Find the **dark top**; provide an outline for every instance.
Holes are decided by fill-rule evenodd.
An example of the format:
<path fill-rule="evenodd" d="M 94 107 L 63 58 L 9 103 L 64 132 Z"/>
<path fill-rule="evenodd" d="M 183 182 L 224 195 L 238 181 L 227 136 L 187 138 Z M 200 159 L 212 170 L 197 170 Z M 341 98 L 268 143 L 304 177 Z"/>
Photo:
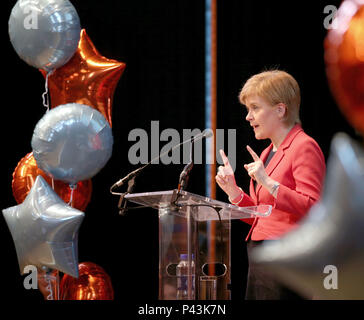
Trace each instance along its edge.
<path fill-rule="evenodd" d="M 276 152 L 277 151 L 273 151 L 273 148 L 272 148 L 265 162 L 264 163 L 264 167 L 267 167 L 268 164 L 273 157 Z M 254 189 L 256 189 L 257 184 L 255 180 L 253 181 L 254 185 Z"/>

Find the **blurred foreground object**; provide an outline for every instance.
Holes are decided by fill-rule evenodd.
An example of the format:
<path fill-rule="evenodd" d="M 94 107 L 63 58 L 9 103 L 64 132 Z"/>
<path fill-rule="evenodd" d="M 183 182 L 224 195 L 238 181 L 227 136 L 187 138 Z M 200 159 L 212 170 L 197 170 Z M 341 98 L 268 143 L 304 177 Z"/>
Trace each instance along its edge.
<path fill-rule="evenodd" d="M 364 239 L 363 235 L 364 225 L 364 153 L 362 149 L 346 135 L 339 132 L 333 139 L 328 164 L 327 176 L 321 200 L 311 209 L 299 228 L 289 233 L 281 239 L 268 244 L 264 244 L 253 252 L 253 259 L 267 271 L 271 272 L 287 285 L 309 298 L 328 299 L 364 299 Z M 326 269 L 331 266 L 337 268 L 337 289 L 328 288 L 326 281 L 328 276 Z"/>
<path fill-rule="evenodd" d="M 337 15 L 333 23 L 334 28 L 329 31 L 324 43 L 325 47 L 325 54 L 326 70 L 327 76 L 332 93 L 343 113 L 355 129 L 364 135 L 364 5 L 362 1 L 356 0 L 345 0 L 337 11 Z"/>

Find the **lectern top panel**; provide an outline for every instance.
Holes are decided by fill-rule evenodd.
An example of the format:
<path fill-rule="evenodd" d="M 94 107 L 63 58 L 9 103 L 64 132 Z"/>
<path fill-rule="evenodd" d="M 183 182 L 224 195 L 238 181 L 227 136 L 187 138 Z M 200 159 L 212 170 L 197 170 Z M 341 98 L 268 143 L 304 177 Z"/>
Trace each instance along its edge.
<path fill-rule="evenodd" d="M 244 219 L 257 217 L 265 217 L 270 215 L 272 208 L 270 205 L 263 205 L 244 207 L 240 207 L 198 195 L 185 191 L 181 191 L 178 200 L 179 207 L 170 207 L 175 199 L 178 190 L 174 189 L 174 190 L 151 192 L 127 194 L 125 198 L 134 203 L 159 210 L 159 209 L 170 208 L 175 215 L 186 216 L 188 210 L 191 208 L 195 219 L 199 221 L 218 220 L 219 217 L 213 207 L 217 208 L 220 214 L 221 220 Z"/>

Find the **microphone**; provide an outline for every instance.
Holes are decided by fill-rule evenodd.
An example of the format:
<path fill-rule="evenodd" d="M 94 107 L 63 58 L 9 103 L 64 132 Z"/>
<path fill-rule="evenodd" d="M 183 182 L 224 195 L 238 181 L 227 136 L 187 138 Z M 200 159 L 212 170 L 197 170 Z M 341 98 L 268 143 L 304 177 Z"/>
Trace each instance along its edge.
<path fill-rule="evenodd" d="M 111 190 L 115 189 L 114 188 L 122 186 L 124 183 L 128 181 L 132 178 L 136 177 L 149 163 L 131 172 L 126 176 L 115 183 L 114 183 L 110 189 Z"/>
<path fill-rule="evenodd" d="M 178 187 L 178 192 L 185 189 L 187 186 L 189 178 L 189 175 L 194 165 L 194 142 L 196 141 L 195 137 L 193 137 L 191 142 L 190 153 L 190 160 L 189 162 L 184 168 L 180 175 Z M 208 138 L 212 136 L 213 134 L 212 130 L 206 130 L 208 131 L 204 131 L 203 138 Z"/>
<path fill-rule="evenodd" d="M 190 159 L 189 163 L 187 163 L 180 175 L 179 179 L 178 188 L 178 192 L 185 189 L 187 186 L 189 178 L 189 175 L 194 165 L 194 143 L 195 139 L 192 139 L 190 149 Z"/>
<path fill-rule="evenodd" d="M 112 190 L 123 185 L 123 184 L 127 182 L 131 179 L 134 178 L 140 174 L 142 170 L 143 170 L 156 160 L 159 159 L 170 152 L 174 150 L 182 145 L 191 141 L 192 139 L 191 147 L 191 151 L 194 142 L 204 138 L 209 138 L 214 135 L 211 129 L 207 129 L 193 137 L 190 138 L 180 143 L 163 153 L 159 155 L 143 166 L 138 168 L 127 175 L 115 183 L 111 186 L 110 191 L 112 194 Z M 184 176 L 190 172 L 192 168 L 193 164 L 192 150 L 191 153 L 190 160 L 189 164 L 186 165 L 184 170 L 181 174 L 185 171 Z"/>

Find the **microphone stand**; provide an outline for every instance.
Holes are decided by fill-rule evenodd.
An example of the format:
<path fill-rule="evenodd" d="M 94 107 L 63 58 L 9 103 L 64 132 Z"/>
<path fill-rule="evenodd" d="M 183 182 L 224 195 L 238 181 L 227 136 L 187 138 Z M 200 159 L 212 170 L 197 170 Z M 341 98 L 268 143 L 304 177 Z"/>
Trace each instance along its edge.
<path fill-rule="evenodd" d="M 124 198 L 128 194 L 133 192 L 135 185 L 135 178 L 139 175 L 142 170 L 148 166 L 155 160 L 159 158 L 173 150 L 183 144 L 191 140 L 190 155 L 190 161 L 184 168 L 180 175 L 177 191 L 173 193 L 172 198 L 171 205 L 177 208 L 188 207 L 197 207 L 202 206 L 209 207 L 215 210 L 217 214 L 219 220 L 220 232 L 220 242 L 222 245 L 223 241 L 222 228 L 223 230 L 222 222 L 219 210 L 223 207 L 206 204 L 182 204 L 176 203 L 182 194 L 182 191 L 187 187 L 189 176 L 194 164 L 194 143 L 197 138 L 199 139 L 210 136 L 203 134 L 201 136 L 196 136 L 179 144 L 155 158 L 145 165 L 133 171 L 126 176 L 122 179 L 117 182 L 110 188 L 110 193 L 120 195 L 120 198 L 118 203 L 119 215 L 125 216 L 127 210 L 132 210 L 136 209 L 145 208 L 145 206 L 140 206 L 129 208 L 127 206 L 128 200 Z M 128 187 L 126 193 L 117 193 L 113 192 L 113 188 L 123 185 L 128 180 Z M 222 250 L 221 255 L 221 261 L 223 261 L 224 254 L 224 250 Z"/>
<path fill-rule="evenodd" d="M 110 194 L 121 195 L 118 204 L 119 214 L 124 216 L 127 209 L 127 201 L 124 201 L 126 195 L 132 192 L 135 186 L 135 178 L 147 167 L 154 161 L 162 157 L 175 149 L 188 142 L 191 141 L 191 148 L 190 161 L 185 167 L 180 176 L 180 178 L 176 200 L 173 202 L 176 202 L 179 196 L 180 191 L 186 187 L 188 181 L 188 177 L 191 170 L 193 166 L 193 145 L 196 140 L 198 140 L 211 137 L 212 133 L 208 131 L 203 131 L 202 133 L 195 136 L 173 147 L 167 151 L 160 155 L 156 157 L 149 162 L 143 166 L 133 171 L 126 176 L 115 183 L 110 187 Z M 128 180 L 128 190 L 124 193 L 119 193 L 112 191 L 117 187 L 122 186 Z M 143 208 L 144 206 L 130 208 L 132 209 Z"/>
<path fill-rule="evenodd" d="M 193 138 L 191 142 L 190 155 L 190 160 L 188 164 L 184 168 L 180 175 L 177 191 L 177 193 L 172 195 L 171 205 L 177 208 L 188 207 L 199 207 L 203 206 L 213 208 L 216 212 L 219 220 L 220 232 L 220 243 L 223 244 L 223 237 L 222 233 L 223 227 L 220 212 L 219 210 L 223 207 L 206 204 L 183 204 L 177 203 L 182 194 L 181 192 L 187 187 L 189 176 L 194 164 L 194 146 L 195 138 Z M 222 248 L 221 257 L 221 261 L 223 261 L 224 254 L 224 250 Z M 175 199 L 174 197 L 175 194 Z"/>
<path fill-rule="evenodd" d="M 193 167 L 194 163 L 194 144 L 195 140 L 196 139 L 192 138 L 190 149 L 190 159 L 189 163 L 187 163 L 180 175 L 177 189 L 177 193 L 175 199 L 170 203 L 175 206 L 176 206 L 178 200 L 181 195 L 181 191 L 184 190 L 187 186 L 189 178 L 189 175 Z M 172 198 L 173 200 L 173 195 Z"/>
<path fill-rule="evenodd" d="M 133 177 L 133 178 L 128 181 L 128 187 L 126 192 L 121 194 L 118 204 L 119 214 L 120 215 L 124 216 L 127 210 L 127 204 L 128 200 L 127 199 L 124 201 L 125 196 L 130 193 L 132 193 L 133 190 L 135 186 L 135 180 L 136 176 Z"/>
<path fill-rule="evenodd" d="M 178 187 L 178 191 L 183 190 L 187 187 L 188 182 L 189 178 L 189 175 L 193 167 L 194 163 L 194 145 L 195 139 L 193 138 L 191 142 L 190 153 L 190 160 L 189 162 L 184 168 L 180 175 Z"/>

